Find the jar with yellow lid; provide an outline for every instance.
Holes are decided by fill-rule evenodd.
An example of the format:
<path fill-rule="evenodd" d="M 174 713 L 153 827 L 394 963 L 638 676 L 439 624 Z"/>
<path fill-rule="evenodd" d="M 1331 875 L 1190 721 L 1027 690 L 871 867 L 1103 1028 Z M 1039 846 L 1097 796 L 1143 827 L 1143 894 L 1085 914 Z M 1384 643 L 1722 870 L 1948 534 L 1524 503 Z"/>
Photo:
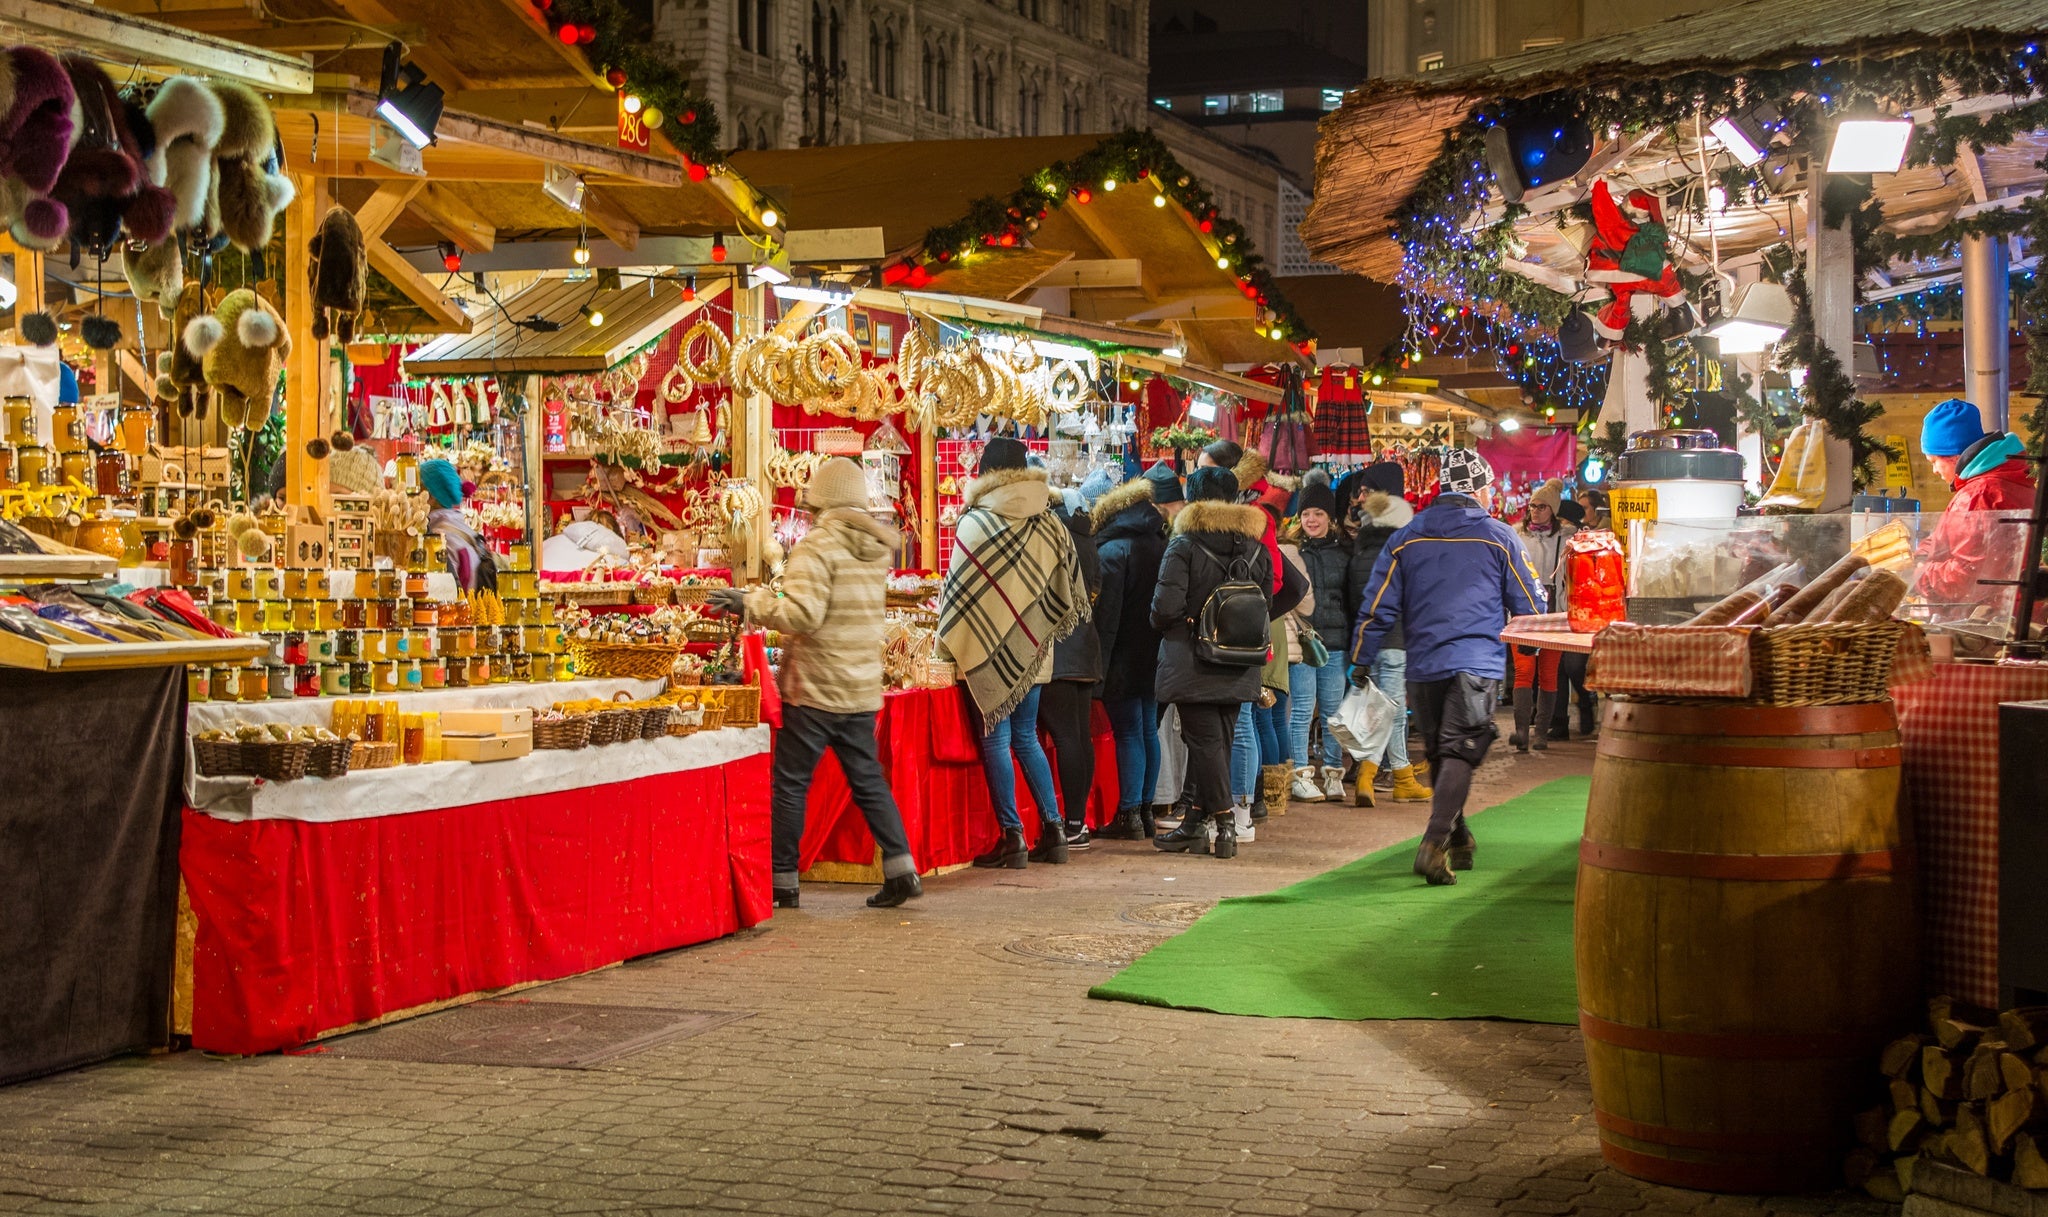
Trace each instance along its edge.
<path fill-rule="evenodd" d="M 47 448 L 37 445 L 25 445 L 15 448 L 16 476 L 18 484 L 24 487 L 42 487 L 55 484 L 58 469 L 53 466 L 51 454 Z"/>
<path fill-rule="evenodd" d="M 39 434 L 38 417 L 32 400 L 25 396 L 9 396 L 0 407 L 0 416 L 4 416 L 4 436 L 7 443 L 20 448 L 39 444 L 43 437 Z"/>
<path fill-rule="evenodd" d="M 59 403 L 52 410 L 50 445 L 59 453 L 85 452 L 87 448 L 85 433 L 77 404 Z"/>

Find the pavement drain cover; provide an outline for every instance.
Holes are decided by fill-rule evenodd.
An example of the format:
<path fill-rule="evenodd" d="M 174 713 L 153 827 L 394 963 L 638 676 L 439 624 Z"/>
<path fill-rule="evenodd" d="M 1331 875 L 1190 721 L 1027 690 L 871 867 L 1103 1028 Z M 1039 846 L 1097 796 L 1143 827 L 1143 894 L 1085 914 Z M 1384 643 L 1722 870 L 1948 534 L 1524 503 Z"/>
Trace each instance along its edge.
<path fill-rule="evenodd" d="M 1121 914 L 1122 920 L 1143 926 L 1177 930 L 1185 929 L 1214 907 L 1213 902 L 1190 901 L 1166 901 L 1127 909 Z"/>
<path fill-rule="evenodd" d="M 691 1037 L 748 1016 L 745 1012 L 701 1011 L 576 1003 L 486 1000 L 339 1038 L 326 1044 L 327 1055 L 345 1058 L 444 1064 L 595 1069 L 615 1059 L 671 1041 Z"/>
<path fill-rule="evenodd" d="M 1157 936 L 1137 933 L 1078 933 L 1022 939 L 1006 944 L 1006 951 L 1036 959 L 1090 965 L 1123 967 L 1133 962 L 1161 941 Z"/>

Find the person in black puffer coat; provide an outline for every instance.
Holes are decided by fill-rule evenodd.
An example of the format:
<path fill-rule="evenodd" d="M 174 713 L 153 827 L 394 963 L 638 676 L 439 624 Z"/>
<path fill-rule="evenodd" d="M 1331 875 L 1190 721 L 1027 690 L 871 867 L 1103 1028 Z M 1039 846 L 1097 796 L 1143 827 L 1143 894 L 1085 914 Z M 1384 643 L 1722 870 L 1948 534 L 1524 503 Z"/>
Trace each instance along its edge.
<path fill-rule="evenodd" d="M 1098 500 L 1090 511 L 1101 584 L 1094 617 L 1099 637 L 1103 675 L 1100 695 L 1115 731 L 1120 791 L 1117 819 L 1098 834 L 1107 839 L 1134 839 L 1153 836 L 1152 801 L 1160 770 L 1159 714 L 1155 691 L 1160 636 L 1150 619 L 1150 608 L 1166 543 L 1166 521 L 1154 498 L 1163 493 L 1179 495 L 1178 482 L 1139 476 L 1121 484 Z"/>
<path fill-rule="evenodd" d="M 1085 849 L 1090 845 L 1085 813 L 1096 774 L 1092 724 L 1093 693 L 1102 675 L 1102 652 L 1098 630 L 1092 621 L 1083 621 L 1070 636 L 1055 643 L 1052 678 L 1041 693 L 1039 726 L 1052 742 L 1069 849 Z M 1101 584 L 1099 560 L 1090 517 L 1076 492 L 1068 491 L 1054 504 L 1053 511 L 1069 529 L 1091 604 L 1099 599 Z"/>
<path fill-rule="evenodd" d="M 1206 851 L 1205 821 L 1214 820 L 1216 857 L 1234 858 L 1236 847 L 1230 767 L 1232 742 L 1243 707 L 1260 695 L 1261 666 L 1209 662 L 1198 656 L 1194 624 L 1220 585 L 1241 580 L 1257 590 L 1269 619 L 1273 570 L 1263 540 L 1270 522 L 1261 508 L 1233 503 L 1239 490 L 1235 478 L 1227 469 L 1197 468 L 1187 480 L 1188 506 L 1177 515 L 1151 603 L 1151 622 L 1161 633 L 1155 697 L 1177 708 L 1197 796 L 1195 805 L 1174 831 L 1155 838 L 1155 846 L 1167 851 Z"/>
<path fill-rule="evenodd" d="M 1397 622 L 1389 631 L 1371 670 L 1373 682 L 1401 709 L 1401 717 L 1384 754 L 1361 763 L 1355 789 L 1355 806 L 1374 807 L 1373 781 L 1383 767 L 1392 777 L 1392 799 L 1396 802 L 1429 802 L 1432 793 L 1412 764 L 1407 747 L 1406 651 L 1401 623 Z M 1403 497 L 1403 472 L 1398 464 L 1382 461 L 1363 470 L 1358 507 L 1361 523 L 1355 535 L 1350 573 L 1360 598 L 1383 548 L 1396 531 L 1414 518 L 1415 512 Z"/>
<path fill-rule="evenodd" d="M 1346 694 L 1348 640 L 1360 597 L 1360 577 L 1353 569 L 1353 545 L 1339 522 L 1338 504 L 1327 475 L 1319 469 L 1305 474 L 1299 494 L 1296 522 L 1285 541 L 1296 547 L 1311 584 L 1312 614 L 1306 622 L 1296 613 L 1289 621 L 1290 629 L 1312 629 L 1330 654 L 1321 667 L 1304 662 L 1289 666 L 1293 757 L 1300 768 L 1290 775 L 1296 800 L 1343 802 L 1342 775 L 1347 759 L 1331 733 L 1324 730 L 1321 767 L 1310 751 L 1311 724 L 1336 712 Z"/>

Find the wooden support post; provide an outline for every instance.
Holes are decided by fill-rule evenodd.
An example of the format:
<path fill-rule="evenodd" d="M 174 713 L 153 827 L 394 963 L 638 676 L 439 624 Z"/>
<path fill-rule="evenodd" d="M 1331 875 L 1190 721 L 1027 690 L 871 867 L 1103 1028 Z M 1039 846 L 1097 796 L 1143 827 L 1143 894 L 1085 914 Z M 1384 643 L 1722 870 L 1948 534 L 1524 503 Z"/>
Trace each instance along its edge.
<path fill-rule="evenodd" d="M 1836 354 L 1845 373 L 1854 376 L 1854 243 L 1847 217 L 1837 226 L 1826 225 L 1823 207 L 1810 207 L 1806 225 L 1806 279 L 1818 340 Z M 1853 473 L 1849 443 L 1825 436 L 1826 488 L 1820 511 L 1836 511 L 1848 508 L 1853 492 Z"/>
<path fill-rule="evenodd" d="M 11 254 L 13 263 L 11 276 L 17 290 L 17 297 L 13 312 L 18 333 L 20 319 L 29 313 L 42 310 L 46 303 L 43 253 L 22 246 L 15 242 L 4 232 L 0 232 L 0 254 Z"/>
<path fill-rule="evenodd" d="M 296 195 L 286 214 L 284 293 L 284 309 L 287 332 L 295 337 L 287 368 L 284 498 L 289 505 L 314 507 L 325 515 L 329 504 L 326 461 L 312 459 L 305 450 L 308 440 L 326 436 L 331 428 L 326 402 L 331 356 L 328 343 L 311 338 L 314 308 L 309 287 L 310 242 L 330 205 L 325 180 L 306 175 L 295 175 Z"/>
<path fill-rule="evenodd" d="M 1977 406 L 1986 430 L 1995 434 L 2006 431 L 2008 414 L 2011 311 L 2008 249 L 2002 238 L 1966 236 L 1961 245 L 1965 398 Z"/>
<path fill-rule="evenodd" d="M 919 430 L 917 438 L 918 456 L 920 543 L 920 567 L 929 570 L 943 570 L 944 555 L 938 554 L 937 439 L 935 425 L 929 424 Z"/>
<path fill-rule="evenodd" d="M 545 421 L 541 406 L 544 386 L 542 377 L 536 374 L 524 377 L 523 390 L 528 404 L 523 419 L 523 440 L 528 488 L 527 528 L 532 556 L 532 569 L 539 571 L 541 547 L 551 521 L 548 507 L 549 485 L 545 467 L 544 439 Z"/>
<path fill-rule="evenodd" d="M 773 496 L 766 474 L 767 458 L 773 442 L 772 401 L 764 394 L 741 395 L 734 393 L 731 422 L 732 453 L 736 475 L 749 479 L 760 493 L 765 506 L 743 551 L 732 555 L 736 574 L 760 581 L 768 575 L 763 560 L 765 544 L 772 530 Z M 762 335 L 765 328 L 765 289 L 759 286 L 745 286 L 736 281 L 731 293 L 733 312 L 733 344 L 735 348 Z"/>

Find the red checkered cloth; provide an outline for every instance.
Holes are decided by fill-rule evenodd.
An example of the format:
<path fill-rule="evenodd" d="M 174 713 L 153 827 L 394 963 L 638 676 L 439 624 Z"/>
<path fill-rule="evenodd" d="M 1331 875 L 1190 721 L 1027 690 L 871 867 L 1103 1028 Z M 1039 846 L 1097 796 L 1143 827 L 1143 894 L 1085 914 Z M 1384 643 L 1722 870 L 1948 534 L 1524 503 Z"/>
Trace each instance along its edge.
<path fill-rule="evenodd" d="M 1998 976 L 1999 790 L 1999 703 L 2048 699 L 2048 664 L 1947 664 L 1935 664 L 1931 678 L 1895 688 L 1903 747 L 1903 777 L 1921 859 L 1925 973 L 1931 994 L 1946 994 L 1985 1006 L 1999 1006 Z"/>
<path fill-rule="evenodd" d="M 1369 407 L 1362 402 L 1324 399 L 1319 404 L 1313 417 L 1312 434 L 1315 452 L 1323 457 L 1348 456 L 1370 459 L 1373 450 L 1368 417 Z"/>
<path fill-rule="evenodd" d="M 1618 621 L 1596 635 L 1584 687 L 1600 693 L 1666 697 L 1748 698 L 1752 690 L 1749 627 L 1650 626 Z"/>

